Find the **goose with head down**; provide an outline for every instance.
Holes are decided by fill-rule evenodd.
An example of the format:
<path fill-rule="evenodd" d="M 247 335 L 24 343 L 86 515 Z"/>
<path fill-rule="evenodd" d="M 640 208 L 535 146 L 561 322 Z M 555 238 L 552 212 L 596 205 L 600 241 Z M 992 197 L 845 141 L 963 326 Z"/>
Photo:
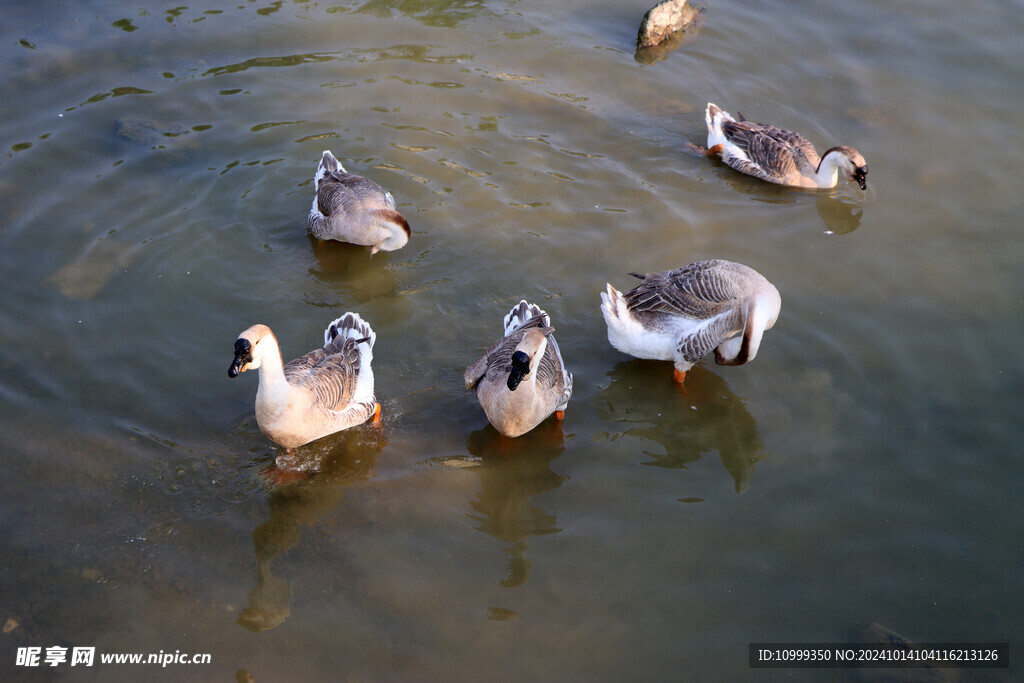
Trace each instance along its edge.
<path fill-rule="evenodd" d="M 674 380 L 682 384 L 688 369 L 713 350 L 718 364 L 739 365 L 752 361 L 758 352 L 764 331 L 774 326 L 781 308 L 781 297 L 777 289 L 759 273 L 744 265 L 722 260 L 706 260 L 668 271 L 644 275 L 630 273 L 644 282 L 624 295 L 608 283 L 602 295 L 601 309 L 607 325 L 609 343 L 619 351 L 639 358 L 674 361 Z"/>
<path fill-rule="evenodd" d="M 241 333 L 235 343 L 235 357 L 227 373 L 233 378 L 245 370 L 259 369 L 259 381 L 255 404 L 256 422 L 265 435 L 289 451 L 317 439 L 379 417 L 381 407 L 374 399 L 374 380 L 371 364 L 375 333 L 356 313 L 348 312 L 333 322 L 325 329 L 323 346 L 283 365 L 276 336 L 267 325 L 256 324 Z"/>
<path fill-rule="evenodd" d="M 554 412 L 556 419 L 562 419 L 572 392 L 572 375 L 566 369 L 547 314 L 538 307 L 523 300 L 504 317 L 504 336 L 464 372 L 465 387 L 474 391 L 490 422 L 502 435 L 516 437 L 530 431 Z"/>
<path fill-rule="evenodd" d="M 314 178 L 315 194 L 307 222 L 310 234 L 321 240 L 335 240 L 369 247 L 371 255 L 381 250 L 392 251 L 405 246 L 411 234 L 408 222 L 397 210 L 393 196 L 374 181 L 348 172 L 329 150 L 324 150 Z"/>
<path fill-rule="evenodd" d="M 707 103 L 706 120 L 708 132 L 706 156 L 719 155 L 724 163 L 736 170 L 776 184 L 805 188 L 835 188 L 840 177 L 856 182 L 862 190 L 866 189 L 867 162 L 854 147 L 834 146 L 820 156 L 813 145 L 800 134 L 770 125 L 747 121 L 741 114 L 737 120 L 713 103 Z"/>

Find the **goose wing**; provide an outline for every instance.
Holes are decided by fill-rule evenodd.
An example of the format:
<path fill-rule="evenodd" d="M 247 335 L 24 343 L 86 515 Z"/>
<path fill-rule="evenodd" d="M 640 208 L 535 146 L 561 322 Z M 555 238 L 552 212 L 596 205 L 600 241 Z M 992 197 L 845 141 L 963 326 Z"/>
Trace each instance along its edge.
<path fill-rule="evenodd" d="M 710 319 L 729 310 L 741 296 L 741 290 L 721 260 L 708 260 L 694 263 L 674 270 L 642 276 L 645 281 L 625 295 L 628 310 L 641 313 L 657 313 L 680 316 L 700 320 Z"/>
<path fill-rule="evenodd" d="M 315 350 L 286 364 L 284 368 L 286 379 L 291 383 L 305 389 L 314 395 L 314 404 L 328 410 L 340 410 L 351 402 L 355 393 L 361 358 L 356 340 L 347 337 L 340 345 L 337 340 L 321 349 Z"/>
<path fill-rule="evenodd" d="M 806 138 L 798 133 L 773 126 L 765 124 L 758 124 L 761 128 L 764 134 L 792 148 L 797 158 L 801 156 L 811 165 L 815 167 L 820 163 L 820 157 L 817 151 L 811 142 Z"/>
<path fill-rule="evenodd" d="M 709 354 L 714 350 L 724 341 L 733 335 L 740 326 L 734 311 L 730 311 L 726 314 L 718 316 L 707 325 L 697 328 L 690 334 L 684 335 L 679 341 L 679 351 L 687 362 L 695 363 Z"/>
<path fill-rule="evenodd" d="M 556 409 L 563 410 L 571 397 L 573 376 L 565 367 L 560 350 L 553 334 L 548 334 L 548 345 L 537 369 L 537 382 L 539 386 L 550 391 L 558 392 Z"/>
<path fill-rule="evenodd" d="M 544 388 L 549 388 L 557 386 L 561 382 L 565 382 L 565 372 L 563 363 L 559 349 L 553 335 L 549 334 L 547 338 L 548 344 L 537 368 L 537 381 L 540 386 Z"/>
<path fill-rule="evenodd" d="M 808 168 L 815 169 L 820 160 L 814 146 L 799 134 L 772 126 L 744 121 L 725 121 L 722 126 L 722 130 L 729 142 L 736 146 L 746 158 L 734 155 L 727 159 L 727 163 L 737 170 L 773 182 L 777 182 L 784 177 L 802 174 Z"/>
<path fill-rule="evenodd" d="M 498 373 L 508 371 L 511 366 L 511 358 L 523 334 L 513 334 L 501 338 L 488 350 L 472 364 L 468 366 L 464 374 L 464 382 L 467 389 L 475 389 L 482 380 L 488 376 L 493 380 Z"/>
<path fill-rule="evenodd" d="M 372 209 L 379 208 L 385 194 L 380 185 L 373 181 L 355 174 L 330 171 L 321 179 L 317 193 L 317 203 L 318 209 L 326 218 L 334 213 L 346 213 L 357 210 L 368 203 L 373 204 L 364 208 Z M 387 206 L 393 207 L 393 199 L 392 204 Z"/>

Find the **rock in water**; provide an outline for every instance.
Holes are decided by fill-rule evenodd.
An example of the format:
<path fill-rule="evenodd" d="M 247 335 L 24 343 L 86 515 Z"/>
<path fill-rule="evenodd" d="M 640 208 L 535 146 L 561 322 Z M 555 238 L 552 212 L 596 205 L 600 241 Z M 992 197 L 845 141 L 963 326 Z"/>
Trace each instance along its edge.
<path fill-rule="evenodd" d="M 647 63 L 662 60 L 667 52 L 681 45 L 683 32 L 695 35 L 703 19 L 705 7 L 694 8 L 685 0 L 665 0 L 647 12 L 641 22 L 637 39 L 637 60 Z M 664 50 L 653 50 L 661 45 Z"/>
<path fill-rule="evenodd" d="M 44 280 L 44 284 L 56 287 L 61 293 L 70 298 L 81 300 L 90 300 L 95 297 L 119 270 L 126 269 L 139 254 L 139 250 L 135 246 L 113 239 L 101 239 L 89 245 L 81 254 Z"/>
<path fill-rule="evenodd" d="M 189 130 L 179 125 L 166 125 L 151 120 L 124 118 L 117 118 L 114 127 L 115 133 L 121 138 L 128 141 L 149 145 L 155 145 L 163 143 L 169 138 L 187 134 Z"/>

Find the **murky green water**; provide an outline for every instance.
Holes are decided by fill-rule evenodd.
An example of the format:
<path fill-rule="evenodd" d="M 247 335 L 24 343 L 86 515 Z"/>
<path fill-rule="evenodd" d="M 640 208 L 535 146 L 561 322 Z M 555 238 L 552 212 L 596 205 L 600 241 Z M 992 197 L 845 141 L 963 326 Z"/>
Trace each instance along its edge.
<path fill-rule="evenodd" d="M 195 6 L 9 2 L 0 27 L 4 98 L 0 99 L 0 418 L 5 473 L 0 497 L 1 663 L 8 677 L 226 681 L 241 669 L 259 680 L 736 680 L 794 673 L 747 669 L 748 642 L 852 641 L 872 622 L 922 642 L 1024 642 L 1021 527 L 1024 288 L 1019 151 L 1024 147 L 1024 6 L 1020 3 L 714 3 L 698 36 L 653 65 L 634 60 L 636 26 L 649 5 L 609 2 L 210 2 Z M 730 369 L 705 360 L 677 390 L 668 363 L 633 360 L 609 347 L 598 308 L 604 283 L 630 287 L 629 271 L 661 271 L 707 257 L 735 260 L 759 270 L 780 289 L 784 307 L 753 364 Z M 384 429 L 358 428 L 302 449 L 321 471 L 306 481 L 273 487 L 263 474 L 278 452 L 254 424 L 255 376 L 227 379 L 235 335 L 256 321 L 272 326 L 288 359 L 313 348 L 327 323 L 346 309 L 359 311 L 376 329 L 375 368 Z M 565 420 L 503 445 L 461 382 L 462 370 L 499 335 L 502 315 L 523 296 L 550 312 L 576 388 Z M 871 165 L 866 194 L 849 184 L 824 195 L 767 186 L 683 150 L 703 140 L 705 102 L 800 131 L 819 146 L 855 145 Z M 324 148 L 392 191 L 414 231 L 406 249 L 369 258 L 363 248 L 314 244 L 304 232 L 316 161 Z M 210 665 L 16 667 L 18 647 L 95 646 L 98 652 L 210 652 Z M 836 671 L 797 671 L 799 679 L 834 680 Z"/>

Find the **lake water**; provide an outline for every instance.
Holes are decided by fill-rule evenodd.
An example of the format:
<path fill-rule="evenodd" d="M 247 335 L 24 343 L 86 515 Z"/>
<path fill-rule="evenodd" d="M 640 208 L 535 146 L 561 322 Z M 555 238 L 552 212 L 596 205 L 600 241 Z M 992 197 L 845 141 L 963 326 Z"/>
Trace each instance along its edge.
<path fill-rule="evenodd" d="M 710 3 L 701 32 L 654 64 L 634 59 L 636 29 L 649 3 L 576 0 L 276 2 L 265 0 L 152 5 L 97 0 L 83 3 L 11 2 L 4 7 L 0 117 L 0 427 L 5 475 L 0 486 L 1 665 L 7 679 L 184 680 L 495 680 L 832 680 L 850 671 L 747 668 L 749 642 L 856 642 L 873 623 L 917 642 L 1008 642 L 1019 659 L 1024 598 L 1021 492 L 1024 487 L 1024 254 L 1020 155 L 1024 142 L 1024 2 Z M 706 359 L 676 388 L 669 363 L 634 360 L 610 348 L 598 308 L 605 283 L 631 288 L 630 271 L 663 271 L 708 257 L 739 261 L 760 271 L 782 292 L 782 312 L 753 363 L 730 369 Z M 374 363 L 383 428 L 359 427 L 299 449 L 316 474 L 280 484 L 269 473 L 280 450 L 260 433 L 254 419 L 255 372 L 228 380 L 235 336 L 256 321 L 273 327 L 287 360 L 316 347 L 327 323 L 348 309 L 358 311 L 378 332 Z M 523 297 L 549 311 L 576 388 L 562 426 L 549 422 L 513 443 L 501 442 L 462 380 L 462 370 L 501 334 L 501 317 Z M 705 141 L 705 102 L 804 133 L 820 148 L 852 144 L 869 160 L 868 192 L 846 182 L 830 193 L 772 187 L 685 151 Z M 305 233 L 314 173 L 322 149 L 391 190 L 414 232 L 407 248 L 370 257 L 362 247 L 315 244 Z M 17 667 L 18 648 L 96 647 L 95 666 Z M 101 665 L 99 653 L 210 653 L 208 665 Z M 971 680 L 1010 680 L 1020 662 L 1009 671 L 974 671 Z"/>

